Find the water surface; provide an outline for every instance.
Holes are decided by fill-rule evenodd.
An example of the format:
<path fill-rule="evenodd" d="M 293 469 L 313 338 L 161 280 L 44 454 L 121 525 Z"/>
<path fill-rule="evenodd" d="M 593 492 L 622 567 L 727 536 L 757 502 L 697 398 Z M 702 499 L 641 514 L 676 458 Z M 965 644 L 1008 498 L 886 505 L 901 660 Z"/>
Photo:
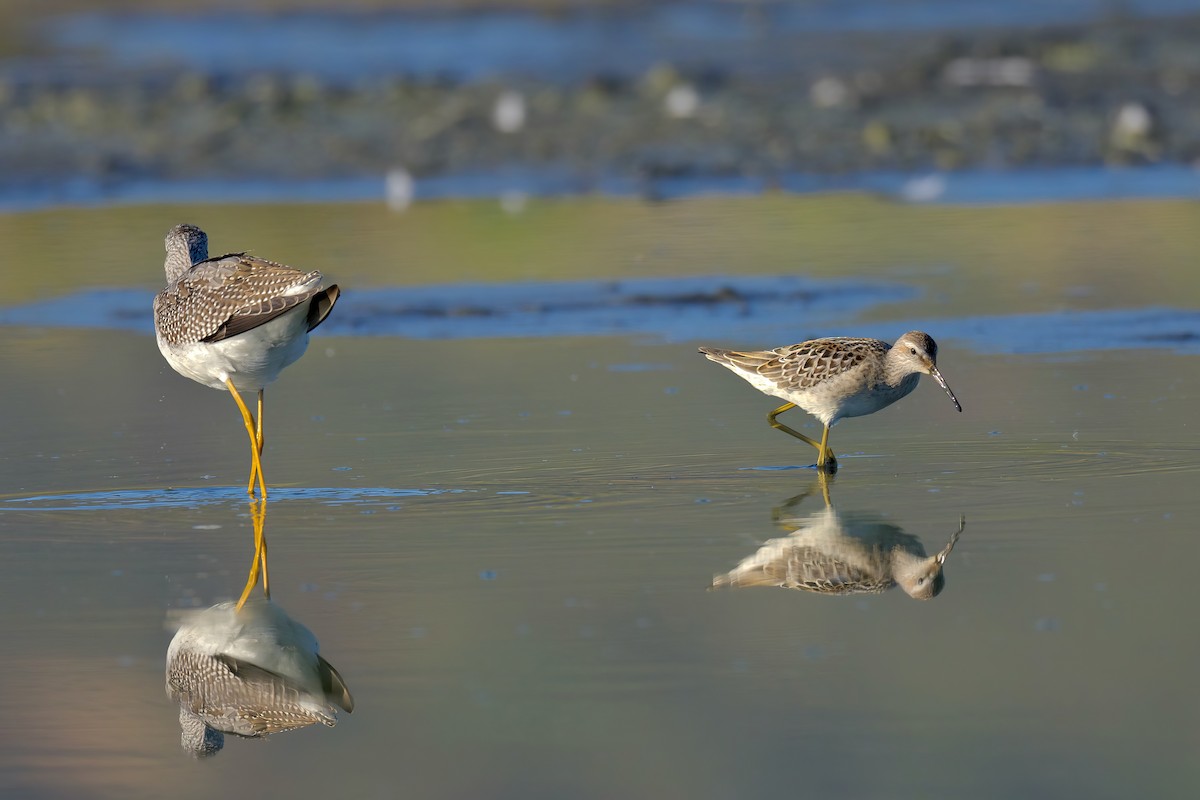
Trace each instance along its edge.
<path fill-rule="evenodd" d="M 538 204 L 514 218 L 489 203 L 428 204 L 396 217 L 369 206 L 137 208 L 53 211 L 0 217 L 0 260 L 21 266 L 0 300 L 0 315 L 80 296 L 79 285 L 116 289 L 114 307 L 131 317 L 160 280 L 159 236 L 182 218 L 208 227 L 214 244 L 328 270 L 346 287 L 344 321 L 319 330 L 307 355 L 267 391 L 268 530 L 273 598 L 314 632 L 358 703 L 335 727 L 234 742 L 204 764 L 183 755 L 162 672 L 172 614 L 237 595 L 251 556 L 245 435 L 229 397 L 183 380 L 164 364 L 143 324 L 70 326 L 61 316 L 4 321 L 0 521 L 5 683 L 0 702 L 13 735 L 0 758 L 0 792 L 17 797 L 203 797 L 238 786 L 271 794 L 447 797 L 741 797 L 794 792 L 896 797 L 1193 796 L 1199 785 L 1190 732 L 1198 709 L 1191 688 L 1200 657 L 1185 596 L 1197 554 L 1196 331 L 1196 209 L 1184 202 L 1081 204 L 1007 208 L 917 208 L 838 196 L 704 199 L 662 205 L 596 201 Z M 779 507 L 801 516 L 821 510 L 810 449 L 766 426 L 771 400 L 695 353 L 697 343 L 763 347 L 829 331 L 896 335 L 917 322 L 940 340 L 939 364 L 965 409 L 961 415 L 930 382 L 890 410 L 838 425 L 830 439 L 842 466 L 828 490 L 840 515 L 875 515 L 936 552 L 966 517 L 938 598 L 917 602 L 900 591 L 840 598 L 769 588 L 708 591 L 711 580 L 780 534 Z M 785 275 L 816 288 L 854 284 L 885 292 L 829 316 L 771 316 L 750 303 L 745 327 L 671 335 L 668 323 L 636 329 L 423 336 L 410 330 L 361 333 L 348 323 L 376 298 L 439 297 L 500 305 L 489 285 L 572 288 L 590 280 L 720 276 L 742 288 Z M 1128 343 L 1127 318 L 1171 319 L 1177 335 Z M 641 320 L 669 319 L 663 306 L 639 310 Z"/>

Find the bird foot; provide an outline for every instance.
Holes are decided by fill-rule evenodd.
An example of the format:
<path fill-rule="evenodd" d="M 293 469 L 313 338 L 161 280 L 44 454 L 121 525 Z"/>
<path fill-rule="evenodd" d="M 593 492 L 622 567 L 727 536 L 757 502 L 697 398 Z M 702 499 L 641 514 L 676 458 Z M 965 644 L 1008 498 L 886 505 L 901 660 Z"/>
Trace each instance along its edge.
<path fill-rule="evenodd" d="M 838 463 L 835 457 L 827 457 L 823 464 L 819 462 L 813 466 L 819 471 L 829 474 L 834 474 L 838 469 Z"/>

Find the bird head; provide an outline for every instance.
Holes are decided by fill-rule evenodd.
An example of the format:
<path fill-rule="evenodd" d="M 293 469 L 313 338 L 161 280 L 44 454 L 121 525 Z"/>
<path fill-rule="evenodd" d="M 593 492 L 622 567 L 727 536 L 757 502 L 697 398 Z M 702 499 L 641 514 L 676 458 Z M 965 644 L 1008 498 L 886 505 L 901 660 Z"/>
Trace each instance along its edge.
<path fill-rule="evenodd" d="M 913 371 L 931 375 L 951 399 L 958 411 L 962 412 L 962 407 L 937 367 L 937 343 L 927 334 L 920 331 L 911 331 L 899 338 L 893 347 L 902 362 Z"/>
<path fill-rule="evenodd" d="M 208 241 L 206 233 L 198 227 L 186 223 L 174 226 L 167 234 L 164 241 L 167 256 L 165 264 L 169 281 L 176 280 L 193 265 L 208 258 Z"/>

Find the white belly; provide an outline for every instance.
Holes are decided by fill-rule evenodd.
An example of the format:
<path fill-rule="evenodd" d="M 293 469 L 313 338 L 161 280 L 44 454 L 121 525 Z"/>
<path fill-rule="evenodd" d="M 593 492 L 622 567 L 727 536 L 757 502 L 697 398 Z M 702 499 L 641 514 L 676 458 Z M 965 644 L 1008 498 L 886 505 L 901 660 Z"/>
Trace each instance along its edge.
<path fill-rule="evenodd" d="M 810 389 L 794 392 L 787 391 L 767 379 L 757 375 L 740 373 L 751 383 L 765 393 L 788 401 L 811 414 L 824 424 L 832 427 L 842 418 L 868 415 L 897 401 L 913 391 L 920 377 L 916 374 L 906 376 L 896 387 L 883 384 L 869 384 L 866 380 L 868 376 L 861 371 L 852 371 L 845 374 L 834 377 Z"/>
<path fill-rule="evenodd" d="M 167 344 L 158 336 L 158 346 L 164 357 L 177 372 L 197 382 L 215 389 L 226 389 L 225 380 L 230 379 L 239 391 L 257 391 L 275 380 L 283 369 L 300 358 L 308 347 L 307 306 L 301 305 L 276 319 L 242 334 L 214 343 Z"/>

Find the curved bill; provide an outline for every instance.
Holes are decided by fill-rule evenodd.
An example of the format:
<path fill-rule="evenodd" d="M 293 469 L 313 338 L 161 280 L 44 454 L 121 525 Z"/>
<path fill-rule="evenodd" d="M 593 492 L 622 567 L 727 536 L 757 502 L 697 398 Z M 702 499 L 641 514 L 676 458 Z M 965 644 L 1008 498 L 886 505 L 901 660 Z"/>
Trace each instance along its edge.
<path fill-rule="evenodd" d="M 950 398 L 959 412 L 963 410 L 961 405 L 948 385 L 938 369 L 935 365 L 930 365 L 930 375 L 934 378 L 947 394 Z"/>

